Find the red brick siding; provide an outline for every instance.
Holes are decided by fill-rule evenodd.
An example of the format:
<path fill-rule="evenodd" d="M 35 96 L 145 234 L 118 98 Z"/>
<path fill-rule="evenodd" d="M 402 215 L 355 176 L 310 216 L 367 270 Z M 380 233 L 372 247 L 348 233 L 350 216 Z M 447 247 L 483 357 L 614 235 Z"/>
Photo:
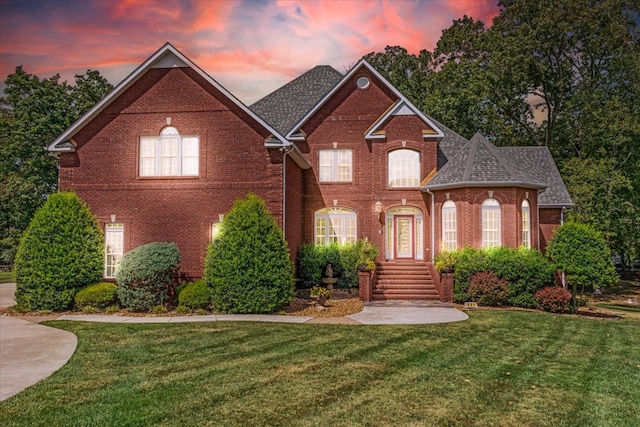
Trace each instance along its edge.
<path fill-rule="evenodd" d="M 562 218 L 562 208 L 540 208 L 540 231 L 541 249 L 544 251 L 551 239 L 555 230 L 560 226 Z"/>
<path fill-rule="evenodd" d="M 61 190 L 74 190 L 85 200 L 102 223 L 111 221 L 110 216 L 116 214 L 116 221 L 125 223 L 125 252 L 142 244 L 154 241 L 174 241 L 182 252 L 182 270 L 194 277 L 201 276 L 212 222 L 218 222 L 219 215 L 228 211 L 235 200 L 253 192 L 266 199 L 268 207 L 280 224 L 282 212 L 282 154 L 276 149 L 266 149 L 263 144 L 266 131 L 256 132 L 256 123 L 236 107 L 230 110 L 228 100 L 214 97 L 223 95 L 210 87 L 205 89 L 192 70 L 176 69 L 152 69 L 74 137 L 79 148 L 76 153 L 61 155 L 60 186 Z M 141 135 L 157 135 L 167 122 L 167 117 L 171 117 L 171 123 L 182 135 L 198 135 L 200 139 L 200 176 L 196 178 L 155 179 L 138 177 L 138 142 Z"/>

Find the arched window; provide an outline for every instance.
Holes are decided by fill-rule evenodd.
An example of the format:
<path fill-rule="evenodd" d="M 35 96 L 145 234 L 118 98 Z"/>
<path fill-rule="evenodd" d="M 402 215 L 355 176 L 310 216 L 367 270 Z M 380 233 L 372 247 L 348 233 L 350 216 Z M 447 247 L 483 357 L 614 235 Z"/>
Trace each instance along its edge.
<path fill-rule="evenodd" d="M 337 243 L 341 244 L 348 243 L 355 243 L 357 239 L 357 217 L 355 211 L 347 208 L 337 207 L 319 209 L 315 214 L 315 238 L 314 240 L 316 245 L 328 245 L 332 243 Z"/>
<path fill-rule="evenodd" d="M 500 203 L 496 200 L 492 198 L 488 198 L 483 201 L 482 206 L 482 248 L 489 248 L 501 246 L 501 220 Z"/>
<path fill-rule="evenodd" d="M 399 149 L 389 153 L 388 158 L 388 187 L 418 187 L 420 184 L 420 153 L 416 151 L 407 149 Z"/>
<path fill-rule="evenodd" d="M 146 136 L 140 137 L 139 163 L 139 175 L 143 177 L 148 176 L 198 176 L 199 172 L 199 138 L 196 136 L 188 136 L 180 135 L 177 129 L 171 126 L 167 126 L 161 131 L 159 136 Z"/>
<path fill-rule="evenodd" d="M 521 208 L 522 216 L 522 246 L 527 248 L 531 248 L 531 226 L 530 205 L 527 200 L 523 200 Z"/>
<path fill-rule="evenodd" d="M 455 250 L 457 247 L 457 228 L 456 205 L 452 200 L 446 200 L 442 206 L 442 245 L 444 250 Z"/>

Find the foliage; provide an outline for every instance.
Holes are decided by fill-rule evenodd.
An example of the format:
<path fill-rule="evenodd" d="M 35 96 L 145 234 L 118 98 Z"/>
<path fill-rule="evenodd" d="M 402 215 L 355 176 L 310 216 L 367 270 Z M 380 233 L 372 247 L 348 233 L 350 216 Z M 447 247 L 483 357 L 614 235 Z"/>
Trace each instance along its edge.
<path fill-rule="evenodd" d="M 330 298 L 332 294 L 332 290 L 316 285 L 317 286 L 313 286 L 310 290 L 310 295 L 311 297 L 320 298 L 324 297 L 325 298 Z"/>
<path fill-rule="evenodd" d="M 53 193 L 42 207 L 38 209 L 21 239 L 15 259 L 16 283 L 16 302 L 25 309 L 34 310 L 66 310 L 72 303 L 77 290 L 89 284 L 96 283 L 102 278 L 104 257 L 104 238 L 96 220 L 87 206 L 74 192 Z"/>
<path fill-rule="evenodd" d="M 553 283 L 554 268 L 539 251 L 531 249 L 521 248 L 516 249 L 512 248 L 501 247 L 487 250 L 471 248 L 466 248 L 450 252 L 443 255 L 453 267 L 455 272 L 454 281 L 454 301 L 463 302 L 469 299 L 468 288 L 474 275 L 484 271 L 493 271 L 499 278 L 508 281 L 508 290 L 506 302 L 510 305 L 528 308 L 535 307 L 534 293 L 538 290 Z"/>
<path fill-rule="evenodd" d="M 467 291 L 471 300 L 476 302 L 482 306 L 493 306 L 502 305 L 506 299 L 508 288 L 508 284 L 506 280 L 498 278 L 498 277 L 493 271 L 483 271 L 475 274 L 471 279 L 471 281 Z"/>
<path fill-rule="evenodd" d="M 579 289 L 584 293 L 584 289 L 596 289 L 613 285 L 619 280 L 611 260 L 611 254 L 601 234 L 589 225 L 572 222 L 568 222 L 559 227 L 555 232 L 547 248 L 548 254 L 558 269 L 564 272 L 567 283 L 571 286 L 574 299 Z"/>
<path fill-rule="evenodd" d="M 327 265 L 331 263 L 335 277 L 339 278 L 336 285 L 339 288 L 354 288 L 358 286 L 358 275 L 357 266 L 363 264 L 368 268 L 375 267 L 375 259 L 379 252 L 376 246 L 366 239 L 362 239 L 354 244 L 342 244 L 320 245 L 308 244 L 301 247 L 298 254 L 299 273 L 303 286 L 308 288 L 320 283 Z"/>
<path fill-rule="evenodd" d="M 190 309 L 204 308 L 205 309 L 210 308 L 211 302 L 211 289 L 206 284 L 204 280 L 201 280 L 187 284 L 179 293 L 178 298 L 179 306 L 184 306 Z"/>
<path fill-rule="evenodd" d="M 0 207 L 0 264 L 12 264 L 20 237 L 28 225 L 35 212 L 57 188 L 57 174 L 56 159 L 48 155 L 44 148 L 113 88 L 97 71 L 88 70 L 84 75 L 75 75 L 75 86 L 59 81 L 59 74 L 41 80 L 36 76 L 26 72 L 19 66 L 6 79 L 5 97 L 0 98 Z"/>
<path fill-rule="evenodd" d="M 442 251 L 438 253 L 434 259 L 435 265 L 434 263 L 434 268 L 440 273 L 447 271 L 453 271 L 456 261 L 455 257 L 457 252 L 455 251 Z"/>
<path fill-rule="evenodd" d="M 546 287 L 536 292 L 535 297 L 536 302 L 539 309 L 550 312 L 560 313 L 569 311 L 570 303 L 572 296 L 570 292 L 562 287 L 555 286 L 553 287 Z"/>
<path fill-rule="evenodd" d="M 116 281 L 118 285 L 118 296 L 123 307 L 135 311 L 151 311 L 154 306 L 172 303 L 171 299 L 175 286 L 175 279 L 177 275 L 180 259 L 180 251 L 174 243 L 167 243 L 153 242 L 138 247 L 126 253 L 122 258 L 116 272 Z"/>
<path fill-rule="evenodd" d="M 114 283 L 104 282 L 100 282 L 100 283 L 89 285 L 79 290 L 76 294 L 74 300 L 77 308 L 82 308 L 88 305 L 99 309 L 103 309 L 109 306 L 117 304 L 117 296 L 118 288 Z"/>
<path fill-rule="evenodd" d="M 217 310 L 224 312 L 247 313 L 266 313 L 276 311 L 289 303 L 293 297 L 294 273 L 287 245 L 280 229 L 261 198 L 250 193 L 245 199 L 237 200 L 232 208 L 221 223 L 219 233 L 209 247 L 205 262 L 205 281 L 212 290 L 213 303 Z"/>

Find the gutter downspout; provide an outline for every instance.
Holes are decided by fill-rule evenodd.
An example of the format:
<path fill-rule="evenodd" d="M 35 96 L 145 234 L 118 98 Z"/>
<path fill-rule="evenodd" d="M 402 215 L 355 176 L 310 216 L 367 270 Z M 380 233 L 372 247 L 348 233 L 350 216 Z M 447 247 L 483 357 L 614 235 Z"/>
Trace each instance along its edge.
<path fill-rule="evenodd" d="M 568 289 L 567 288 L 565 273 L 563 270 L 561 274 L 561 279 L 562 285 L 564 289 Z M 564 212 L 566 208 L 564 205 L 561 210 L 561 226 L 564 225 Z"/>
<path fill-rule="evenodd" d="M 286 159 L 287 155 L 293 151 L 293 144 L 290 143 L 289 145 L 281 147 L 280 150 L 283 154 L 282 180 L 282 188 L 283 194 L 282 203 L 282 229 L 283 235 L 286 240 Z"/>
<path fill-rule="evenodd" d="M 431 261 L 433 262 L 434 259 L 436 254 L 434 253 L 436 252 L 435 247 L 435 212 L 434 214 L 435 200 L 434 202 L 435 197 L 433 193 L 427 188 L 426 190 L 429 195 L 430 193 L 431 199 L 431 211 L 430 215 L 431 219 Z"/>

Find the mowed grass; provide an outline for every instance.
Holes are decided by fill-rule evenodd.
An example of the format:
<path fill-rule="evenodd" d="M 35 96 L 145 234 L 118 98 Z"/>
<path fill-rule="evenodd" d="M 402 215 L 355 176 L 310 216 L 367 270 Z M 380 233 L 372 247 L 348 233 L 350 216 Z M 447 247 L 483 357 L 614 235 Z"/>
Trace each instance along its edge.
<path fill-rule="evenodd" d="M 51 377 L 0 404 L 0 426 L 454 426 L 640 426 L 640 322 L 633 320 L 599 320 L 539 313 L 508 311 L 471 311 L 468 321 L 449 324 L 417 326 L 374 326 L 261 324 L 257 323 L 109 324 L 55 321 L 47 324 L 74 332 L 79 337 L 78 349 L 68 364 Z"/>
<path fill-rule="evenodd" d="M 0 271 L 0 283 L 15 283 L 16 281 L 15 271 Z"/>

